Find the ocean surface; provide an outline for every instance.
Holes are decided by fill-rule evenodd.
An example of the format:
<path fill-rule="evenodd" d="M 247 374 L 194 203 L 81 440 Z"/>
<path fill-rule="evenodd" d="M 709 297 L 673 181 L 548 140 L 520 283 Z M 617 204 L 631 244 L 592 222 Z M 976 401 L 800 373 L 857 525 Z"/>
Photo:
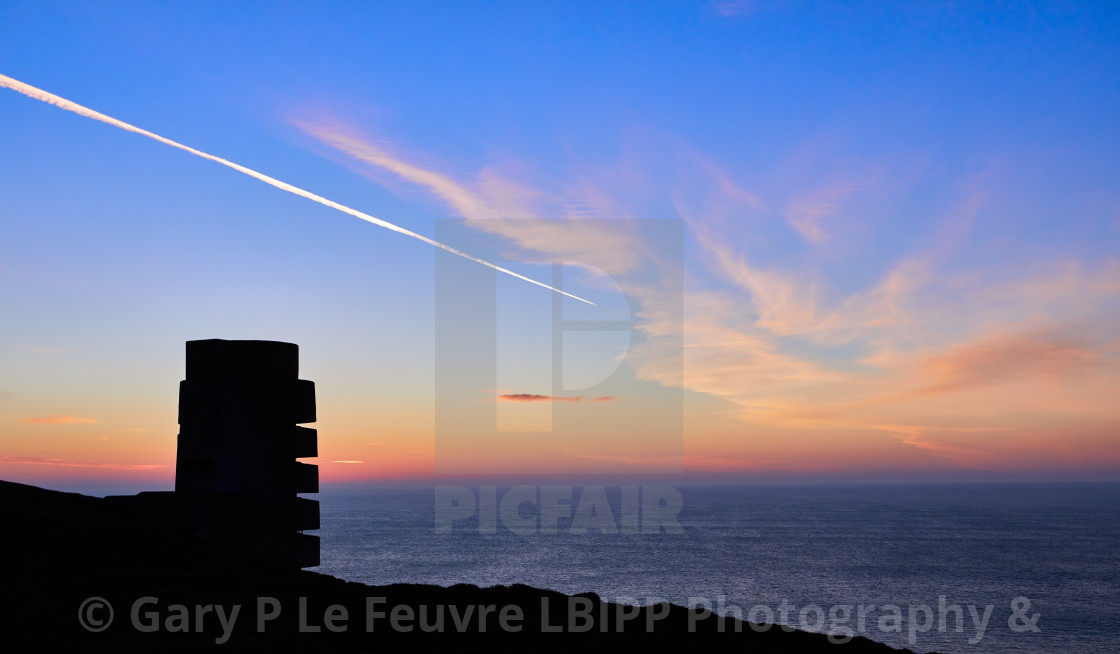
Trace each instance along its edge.
<path fill-rule="evenodd" d="M 514 533 L 498 517 L 495 533 L 480 533 L 478 517 L 450 522 L 450 533 L 437 533 L 435 489 L 383 489 L 325 492 L 320 496 L 322 565 L 315 570 L 348 580 L 377 585 L 396 583 L 502 585 L 521 583 L 568 593 L 593 592 L 608 600 L 642 604 L 665 600 L 686 606 L 710 606 L 719 613 L 740 614 L 756 622 L 777 622 L 842 636 L 851 633 L 920 652 L 1068 652 L 1110 654 L 1120 651 L 1120 484 L 999 484 L 674 487 L 683 500 L 677 517 L 683 533 L 572 533 L 572 519 L 560 519 L 555 533 Z M 621 488 L 605 487 L 612 523 L 628 525 Z M 519 515 L 532 519 L 534 506 L 522 503 Z M 574 487 L 572 505 L 580 505 L 582 488 Z M 447 524 L 447 502 L 441 501 L 439 513 Z M 496 513 L 483 498 L 483 514 Z M 507 489 L 498 488 L 499 506 Z M 593 515 L 608 515 L 597 506 Z"/>

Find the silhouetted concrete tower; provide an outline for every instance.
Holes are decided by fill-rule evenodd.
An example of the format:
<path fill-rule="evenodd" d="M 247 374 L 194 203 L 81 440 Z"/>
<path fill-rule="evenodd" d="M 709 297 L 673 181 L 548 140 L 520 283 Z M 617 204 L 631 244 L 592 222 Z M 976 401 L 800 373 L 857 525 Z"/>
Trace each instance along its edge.
<path fill-rule="evenodd" d="M 319 538 L 301 532 L 319 528 L 319 502 L 297 497 L 297 493 L 318 493 L 318 471 L 315 465 L 300 463 L 296 458 L 317 456 L 317 431 L 297 425 L 316 421 L 314 382 L 298 379 L 298 346 L 290 343 L 263 341 L 231 341 L 215 339 L 186 342 L 186 378 L 180 383 L 178 439 L 175 492 L 188 514 L 187 519 L 197 532 L 281 562 L 307 567 L 319 565 Z"/>

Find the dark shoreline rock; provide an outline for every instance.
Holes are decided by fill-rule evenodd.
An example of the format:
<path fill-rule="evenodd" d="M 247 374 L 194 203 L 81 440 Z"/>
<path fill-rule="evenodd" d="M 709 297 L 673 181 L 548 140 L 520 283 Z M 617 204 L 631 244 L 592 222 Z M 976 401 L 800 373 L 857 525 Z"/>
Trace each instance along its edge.
<path fill-rule="evenodd" d="M 629 620 L 636 608 L 603 603 L 593 594 L 571 596 L 521 585 L 481 588 L 465 585 L 446 587 L 415 585 L 367 586 L 308 571 L 292 570 L 177 531 L 131 520 L 101 499 L 0 481 L 0 519 L 6 527 L 3 548 L 7 584 L 0 603 L 6 651 L 187 651 L 211 648 L 226 652 L 283 651 L 410 652 L 436 650 L 493 652 L 589 650 L 686 651 L 716 647 L 752 652 L 848 652 L 853 654 L 903 652 L 861 637 L 836 645 L 825 635 L 715 618 L 697 619 L 684 607 L 664 605 L 643 608 Z M 102 632 L 90 632 L 79 621 L 102 624 L 109 612 L 90 597 L 103 598 L 113 609 L 113 620 Z M 370 632 L 367 624 L 371 600 L 379 613 Z M 428 628 L 441 624 L 443 631 L 424 631 L 420 617 Z"/>

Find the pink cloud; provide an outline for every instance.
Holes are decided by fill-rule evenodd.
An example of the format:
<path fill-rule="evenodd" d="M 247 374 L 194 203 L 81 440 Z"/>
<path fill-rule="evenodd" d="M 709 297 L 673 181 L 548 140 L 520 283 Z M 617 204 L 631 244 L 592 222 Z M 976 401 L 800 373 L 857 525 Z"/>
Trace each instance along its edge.
<path fill-rule="evenodd" d="M 1007 431 L 1002 428 L 962 428 L 904 425 L 871 425 L 872 428 L 890 433 L 902 442 L 929 452 L 937 456 L 948 459 L 959 466 L 978 469 L 990 467 L 998 458 L 994 453 L 970 444 L 946 440 L 930 436 L 930 432 L 982 432 Z"/>
<path fill-rule="evenodd" d="M 83 468 L 100 468 L 126 470 L 144 470 L 164 468 L 169 466 L 156 464 L 132 464 L 98 463 L 76 462 L 53 458 L 14 456 L 0 455 L 0 462 L 31 464 Z"/>

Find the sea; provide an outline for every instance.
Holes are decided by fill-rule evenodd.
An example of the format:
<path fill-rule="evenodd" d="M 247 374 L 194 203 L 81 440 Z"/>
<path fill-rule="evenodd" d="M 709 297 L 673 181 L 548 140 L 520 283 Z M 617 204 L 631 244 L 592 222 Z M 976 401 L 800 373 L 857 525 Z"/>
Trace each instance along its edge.
<path fill-rule="evenodd" d="M 321 573 L 376 586 L 397 583 L 488 586 L 523 584 L 570 594 L 592 592 L 607 600 L 636 606 L 666 601 L 719 615 L 741 616 L 757 624 L 781 624 L 831 634 L 838 640 L 857 635 L 916 652 L 1071 652 L 1101 654 L 1120 653 L 1120 484 L 1116 483 L 771 485 L 642 487 L 640 493 L 659 502 L 649 510 L 633 501 L 636 488 L 575 486 L 566 497 L 566 489 L 534 487 L 483 489 L 468 487 L 325 489 L 321 495 Z M 647 524 L 645 514 L 670 518 Z M 642 507 L 637 525 L 630 505 Z M 547 499 L 543 518 L 539 505 L 542 492 Z"/>

